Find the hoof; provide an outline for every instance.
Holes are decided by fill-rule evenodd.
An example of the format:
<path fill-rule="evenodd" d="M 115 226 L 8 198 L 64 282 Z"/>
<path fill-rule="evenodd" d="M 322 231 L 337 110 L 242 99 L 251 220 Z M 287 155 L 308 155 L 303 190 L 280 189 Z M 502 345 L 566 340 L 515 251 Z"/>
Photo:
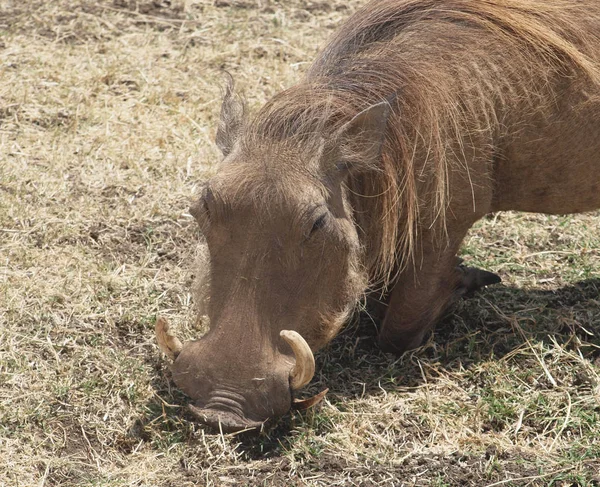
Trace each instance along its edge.
<path fill-rule="evenodd" d="M 491 285 L 496 284 L 501 282 L 501 278 L 496 274 L 473 267 L 468 267 L 460 264 L 456 267 L 461 276 L 455 292 L 457 297 L 468 296 L 485 287 Z"/>

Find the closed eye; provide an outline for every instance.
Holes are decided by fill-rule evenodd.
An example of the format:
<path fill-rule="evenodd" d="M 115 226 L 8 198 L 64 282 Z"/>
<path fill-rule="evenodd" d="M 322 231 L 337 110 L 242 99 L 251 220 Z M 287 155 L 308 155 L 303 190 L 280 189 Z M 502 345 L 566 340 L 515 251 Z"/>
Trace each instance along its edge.
<path fill-rule="evenodd" d="M 201 198 L 201 202 L 206 218 L 211 222 L 211 215 L 210 206 L 214 201 L 214 196 L 212 190 L 207 186 L 204 190 Z"/>
<path fill-rule="evenodd" d="M 317 219 L 314 223 L 310 233 L 309 237 L 311 236 L 317 231 L 323 227 L 326 223 L 327 218 L 328 214 L 324 213 L 319 217 Z"/>
<path fill-rule="evenodd" d="M 210 188 L 206 187 L 203 191 L 198 201 L 190 207 L 190 212 L 194 217 L 200 226 L 201 231 L 204 231 L 212 220 L 210 207 L 214 201 L 214 197 Z"/>
<path fill-rule="evenodd" d="M 210 212 L 206 198 L 203 197 L 201 201 L 202 203 L 202 207 L 207 218 L 210 222 Z"/>

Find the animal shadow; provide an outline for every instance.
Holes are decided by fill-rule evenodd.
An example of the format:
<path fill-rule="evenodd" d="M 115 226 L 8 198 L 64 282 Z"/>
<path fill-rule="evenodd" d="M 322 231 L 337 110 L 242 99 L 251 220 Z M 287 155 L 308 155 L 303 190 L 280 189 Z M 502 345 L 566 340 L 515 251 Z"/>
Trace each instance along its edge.
<path fill-rule="evenodd" d="M 424 382 L 420 365 L 426 362 L 434 363 L 450 371 L 473 366 L 485 361 L 500 359 L 525 344 L 548 340 L 552 337 L 559 343 L 569 344 L 576 335 L 583 344 L 580 348 L 586 357 L 593 360 L 600 354 L 600 279 L 587 279 L 555 290 L 525 289 L 502 285 L 493 286 L 457 303 L 452 311 L 438 325 L 422 347 L 398 357 L 381 352 L 376 343 L 377 333 L 380 322 L 368 308 L 357 314 L 355 318 L 328 347 L 316 355 L 316 376 L 308 387 L 300 393 L 304 397 L 310 397 L 326 388 L 330 389 L 328 399 L 342 405 L 345 400 L 358 398 L 373 394 L 417 387 Z M 316 412 L 292 413 L 265 428 L 259 435 L 254 432 L 237 434 L 233 440 L 236 450 L 247 460 L 271 458 L 283 459 L 285 451 L 291 449 L 302 427 L 308 424 L 315 433 L 324 432 L 331 426 L 324 415 L 319 415 L 317 407 Z M 178 434 L 177 441 L 193 441 L 194 429 L 201 428 L 186 408 L 189 399 L 177 391 L 164 367 L 158 366 L 154 387 L 158 395 L 148 405 L 149 416 L 145 422 L 160 424 L 161 435 Z M 174 408 L 164 408 L 166 404 L 176 405 Z"/>
<path fill-rule="evenodd" d="M 389 391 L 399 388 L 416 387 L 423 382 L 420 362 L 430 362 L 449 371 L 463 369 L 485 361 L 501 358 L 527 343 L 554 340 L 558 343 L 570 345 L 575 337 L 579 338 L 580 348 L 585 357 L 594 360 L 600 353 L 600 278 L 585 280 L 553 290 L 537 289 L 524 289 L 502 285 L 492 286 L 456 303 L 452 311 L 441 321 L 419 349 L 407 352 L 401 358 L 382 353 L 377 346 L 376 339 L 379 322 L 366 308 L 334 341 L 329 347 L 317 356 L 317 377 L 308 394 L 330 387 L 330 395 L 356 398 L 372 393 L 380 393 L 382 389 Z"/>

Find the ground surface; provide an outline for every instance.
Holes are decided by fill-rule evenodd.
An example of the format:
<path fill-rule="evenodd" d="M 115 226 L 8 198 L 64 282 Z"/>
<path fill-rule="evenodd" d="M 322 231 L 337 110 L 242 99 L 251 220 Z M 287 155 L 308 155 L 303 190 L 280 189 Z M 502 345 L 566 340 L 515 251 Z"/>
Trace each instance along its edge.
<path fill-rule="evenodd" d="M 188 2 L 132 0 L 5 0 L 0 3 L 0 486 L 49 486 L 406 485 L 433 486 L 458 485 L 600 485 L 600 214 L 567 217 L 503 214 L 484 220 L 468 237 L 463 254 L 468 261 L 501 274 L 504 283 L 460 304 L 422 349 L 396 360 L 379 352 L 374 345 L 375 327 L 366 316 L 358 320 L 317 357 L 319 371 L 307 393 L 331 388 L 321 408 L 286 417 L 275 429 L 257 438 L 215 435 L 203 430 L 186 411 L 186 398 L 172 386 L 167 365 L 154 343 L 153 324 L 158 312 L 171 318 L 184 338 L 196 337 L 190 294 L 198 233 L 187 209 L 199 182 L 209 175 L 218 155 L 213 143 L 224 67 L 233 74 L 253 109 L 298 78 L 326 36 L 362 2 L 194 0 Z"/>

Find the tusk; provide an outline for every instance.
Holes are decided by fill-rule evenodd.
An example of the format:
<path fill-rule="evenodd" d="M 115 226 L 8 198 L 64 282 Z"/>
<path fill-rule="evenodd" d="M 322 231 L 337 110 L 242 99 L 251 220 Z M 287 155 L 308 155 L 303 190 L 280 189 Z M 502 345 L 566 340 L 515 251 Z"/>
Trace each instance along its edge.
<path fill-rule="evenodd" d="M 182 342 L 169 330 L 170 326 L 166 318 L 161 317 L 156 321 L 155 330 L 156 336 L 159 347 L 163 353 L 174 361 L 182 350 Z"/>
<path fill-rule="evenodd" d="M 296 363 L 290 372 L 290 384 L 292 389 L 296 390 L 301 388 L 308 384 L 314 376 L 315 370 L 315 363 L 313 354 L 307 343 L 301 335 L 295 331 L 291 330 L 281 330 L 280 335 L 291 347 L 296 359 Z"/>
<path fill-rule="evenodd" d="M 327 387 L 326 389 L 312 397 L 307 399 L 293 399 L 293 405 L 294 409 L 301 410 L 305 410 L 310 408 L 321 402 L 329 390 Z"/>

